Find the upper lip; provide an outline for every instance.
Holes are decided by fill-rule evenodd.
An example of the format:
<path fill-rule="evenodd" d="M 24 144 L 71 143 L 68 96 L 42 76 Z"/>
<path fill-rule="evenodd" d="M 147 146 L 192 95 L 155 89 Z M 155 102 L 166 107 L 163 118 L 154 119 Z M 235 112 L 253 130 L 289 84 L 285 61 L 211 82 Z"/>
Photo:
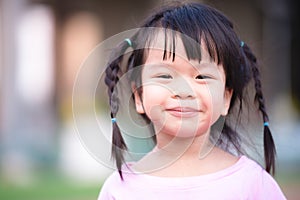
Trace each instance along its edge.
<path fill-rule="evenodd" d="M 171 108 L 167 108 L 166 110 L 176 111 L 181 112 L 199 112 L 199 110 L 195 108 L 189 107 L 173 107 Z"/>

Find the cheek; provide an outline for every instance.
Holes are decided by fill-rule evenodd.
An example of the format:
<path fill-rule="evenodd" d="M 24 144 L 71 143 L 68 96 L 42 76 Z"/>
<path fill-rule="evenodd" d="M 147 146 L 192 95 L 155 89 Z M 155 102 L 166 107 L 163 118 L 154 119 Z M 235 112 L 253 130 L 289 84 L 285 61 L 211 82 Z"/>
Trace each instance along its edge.
<path fill-rule="evenodd" d="M 142 94 L 143 100 L 143 105 L 146 113 L 149 118 L 153 121 L 159 120 L 162 116 L 161 117 L 162 113 L 161 111 L 162 105 L 167 97 L 166 91 L 167 90 L 163 88 L 158 86 L 148 85 L 150 86 L 144 86 L 143 89 L 143 96 Z"/>
<path fill-rule="evenodd" d="M 219 89 L 223 87 L 221 86 L 216 86 L 218 87 L 211 88 L 210 91 L 211 96 L 210 97 L 210 101 L 209 106 L 210 104 L 211 120 L 211 124 L 215 123 L 215 122 L 220 116 L 223 110 L 224 104 L 224 90 L 221 90 Z"/>
<path fill-rule="evenodd" d="M 215 96 L 214 92 L 212 88 L 206 85 L 205 85 L 198 87 L 198 93 L 197 97 L 200 105 L 200 108 L 210 112 L 213 108 L 213 104 L 214 96 Z"/>
<path fill-rule="evenodd" d="M 210 84 L 212 85 L 206 85 L 198 89 L 199 92 L 198 96 L 199 100 L 200 108 L 204 109 L 206 114 L 206 119 L 209 120 L 210 120 L 210 124 L 212 124 L 218 119 L 220 115 L 220 111 L 222 107 L 223 103 L 223 93 L 220 89 L 220 88 L 222 86 L 213 84 L 215 85 Z"/>

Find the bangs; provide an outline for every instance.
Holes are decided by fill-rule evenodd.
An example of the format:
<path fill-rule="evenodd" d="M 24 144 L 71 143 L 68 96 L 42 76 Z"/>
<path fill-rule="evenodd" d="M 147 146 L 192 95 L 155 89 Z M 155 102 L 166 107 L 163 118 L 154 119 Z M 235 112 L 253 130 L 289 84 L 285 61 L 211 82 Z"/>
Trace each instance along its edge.
<path fill-rule="evenodd" d="M 147 34 L 147 39 L 144 52 L 144 58 L 147 57 L 148 53 L 150 49 L 156 49 L 161 50 L 163 51 L 163 55 L 162 59 L 164 60 L 168 60 L 169 59 L 173 61 L 175 60 L 176 55 L 182 55 L 184 52 L 186 55 L 188 60 L 196 60 L 201 61 L 201 43 L 192 38 L 177 31 L 167 28 L 156 28 L 152 30 L 150 34 Z M 184 47 L 183 52 L 178 49 L 178 43 L 180 39 Z M 201 41 L 201 38 L 199 38 L 199 41 Z"/>
<path fill-rule="evenodd" d="M 228 19 L 224 18 L 224 16 L 217 11 L 201 7 L 197 7 L 197 5 L 191 4 L 179 8 L 173 9 L 169 12 L 165 12 L 161 19 L 150 25 L 146 28 L 151 30 L 146 30 L 141 38 L 146 39 L 144 48 L 148 49 L 153 47 L 153 46 L 158 39 L 164 44 L 161 47 L 164 52 L 163 59 L 170 59 L 175 60 L 177 39 L 179 38 L 182 40 L 185 52 L 188 60 L 196 60 L 201 61 L 201 46 L 206 49 L 213 62 L 224 65 L 230 64 L 230 58 L 236 54 L 235 50 L 238 49 L 239 41 L 232 39 L 237 38 L 234 32 L 227 28 L 232 26 Z M 147 56 L 147 50 L 146 50 L 144 56 Z"/>
<path fill-rule="evenodd" d="M 218 63 L 218 58 L 215 49 L 215 43 L 211 40 L 207 40 L 207 38 L 204 34 L 200 31 L 197 38 L 192 38 L 182 33 L 175 30 L 168 28 L 163 27 L 159 28 L 147 28 L 143 35 L 144 41 L 144 45 L 138 48 L 143 49 L 143 58 L 146 59 L 148 55 L 149 50 L 152 49 L 163 50 L 163 55 L 162 59 L 167 60 L 169 59 L 173 61 L 175 60 L 176 55 L 180 55 L 183 53 L 185 53 L 188 60 L 196 60 L 200 62 L 202 60 L 201 45 L 207 50 L 210 56 L 213 61 Z M 178 51 L 178 43 L 180 39 L 184 47 L 184 52 Z M 177 53 L 176 51 L 177 48 Z"/>

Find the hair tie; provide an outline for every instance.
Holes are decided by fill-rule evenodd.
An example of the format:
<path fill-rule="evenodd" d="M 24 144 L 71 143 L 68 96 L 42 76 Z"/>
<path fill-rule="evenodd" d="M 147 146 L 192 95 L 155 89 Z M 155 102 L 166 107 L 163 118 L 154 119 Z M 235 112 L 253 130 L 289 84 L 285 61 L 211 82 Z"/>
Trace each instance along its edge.
<path fill-rule="evenodd" d="M 240 43 L 241 48 L 242 47 L 244 47 L 244 42 L 242 40 Z"/>
<path fill-rule="evenodd" d="M 269 123 L 268 122 L 264 122 L 264 124 L 262 125 L 269 127 Z"/>
<path fill-rule="evenodd" d="M 111 120 L 113 124 L 116 123 L 117 119 L 116 121 L 116 118 L 112 118 Z"/>
<path fill-rule="evenodd" d="M 125 39 L 125 40 L 128 44 L 131 48 L 132 47 L 132 43 L 130 39 L 128 38 Z"/>

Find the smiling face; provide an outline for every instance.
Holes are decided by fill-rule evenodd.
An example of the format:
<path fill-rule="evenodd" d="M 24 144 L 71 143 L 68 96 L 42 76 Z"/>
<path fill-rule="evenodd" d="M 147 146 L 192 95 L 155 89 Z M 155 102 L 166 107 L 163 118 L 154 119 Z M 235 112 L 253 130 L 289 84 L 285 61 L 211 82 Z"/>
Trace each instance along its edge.
<path fill-rule="evenodd" d="M 142 92 L 140 97 L 136 89 L 134 92 L 137 112 L 141 114 L 146 114 L 153 123 L 156 134 L 166 134 L 178 137 L 193 137 L 202 135 L 209 132 L 211 124 L 216 122 L 220 115 L 226 115 L 229 107 L 232 91 L 225 88 L 225 74 L 222 66 L 218 66 L 209 56 L 205 48 L 201 48 L 202 57 L 201 62 L 194 60 L 187 60 L 181 40 L 177 40 L 176 49 L 177 53 L 174 62 L 171 58 L 163 60 L 163 50 L 153 49 L 149 49 L 142 72 Z"/>

